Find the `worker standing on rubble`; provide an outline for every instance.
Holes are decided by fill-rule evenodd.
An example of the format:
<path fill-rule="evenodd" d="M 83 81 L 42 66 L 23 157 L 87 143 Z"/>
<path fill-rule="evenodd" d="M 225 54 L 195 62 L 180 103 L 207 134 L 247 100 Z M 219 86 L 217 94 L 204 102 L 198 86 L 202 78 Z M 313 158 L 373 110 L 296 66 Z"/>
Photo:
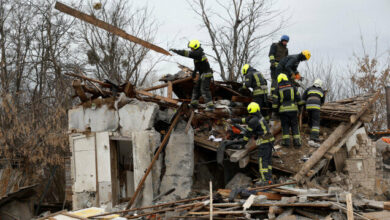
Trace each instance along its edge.
<path fill-rule="evenodd" d="M 242 67 L 242 71 L 241 71 L 245 78 L 242 89 L 246 89 L 251 87 L 253 90 L 253 101 L 259 104 L 261 111 L 262 116 L 267 120 L 265 121 L 269 121 L 270 117 L 267 109 L 268 105 L 267 99 L 268 91 L 267 82 L 262 74 L 248 64 L 246 64 Z"/>
<path fill-rule="evenodd" d="M 293 145 L 297 148 L 301 147 L 301 139 L 298 124 L 298 111 L 304 103 L 301 99 L 300 95 L 297 88 L 293 86 L 286 74 L 281 73 L 277 79 L 278 85 L 273 96 L 273 102 L 272 107 L 275 113 L 278 113 L 281 121 L 282 131 L 283 135 L 282 140 L 282 145 L 288 147 L 290 146 L 290 127 L 293 135 Z"/>
<path fill-rule="evenodd" d="M 311 53 L 307 50 L 303 50 L 301 53 L 293 55 L 289 55 L 283 58 L 279 63 L 276 69 L 276 73 L 277 75 L 282 74 L 282 73 L 287 75 L 288 79 L 290 79 L 294 86 L 294 80 L 301 80 L 301 78 L 300 74 L 297 69 L 300 62 L 302 61 L 309 60 L 311 56 Z"/>
<path fill-rule="evenodd" d="M 207 58 L 198 40 L 192 40 L 188 43 L 188 47 L 192 50 L 181 50 L 171 49 L 169 50 L 179 55 L 191 58 L 194 60 L 194 70 L 192 74 L 192 77 L 194 80 L 195 85 L 194 85 L 192 94 L 191 105 L 193 108 L 197 108 L 199 103 L 199 99 L 202 94 L 207 107 L 206 110 L 210 111 L 214 110 L 214 105 L 212 99 L 210 88 L 210 84 L 213 77 L 213 72 L 211 68 Z"/>
<path fill-rule="evenodd" d="M 320 112 L 321 106 L 324 102 L 325 98 L 325 94 L 322 88 L 322 82 L 320 79 L 316 79 L 313 84 L 313 86 L 305 90 L 305 91 L 302 97 L 303 101 L 305 101 L 306 105 L 306 109 L 308 113 L 309 117 L 309 126 L 311 130 L 310 140 L 317 142 L 321 141 L 320 140 L 319 138 L 320 126 Z"/>
<path fill-rule="evenodd" d="M 259 165 L 259 171 L 261 175 L 261 180 L 256 183 L 256 185 L 265 185 L 272 184 L 272 153 L 274 138 L 263 116 L 261 115 L 260 110 L 261 110 L 259 104 L 255 102 L 251 102 L 247 108 L 249 116 L 245 118 L 235 119 L 231 119 L 230 122 L 239 123 L 243 123 L 248 125 L 247 132 L 243 137 L 244 147 L 251 137 L 255 137 L 256 141 L 256 146 L 258 147 Z"/>
<path fill-rule="evenodd" d="M 271 45 L 269 53 L 270 67 L 272 83 L 271 84 L 271 93 L 275 90 L 277 83 L 277 78 L 276 67 L 277 69 L 279 63 L 284 57 L 288 56 L 288 51 L 287 44 L 289 41 L 289 36 L 287 35 L 283 35 L 280 40 L 279 42 L 276 42 Z"/>

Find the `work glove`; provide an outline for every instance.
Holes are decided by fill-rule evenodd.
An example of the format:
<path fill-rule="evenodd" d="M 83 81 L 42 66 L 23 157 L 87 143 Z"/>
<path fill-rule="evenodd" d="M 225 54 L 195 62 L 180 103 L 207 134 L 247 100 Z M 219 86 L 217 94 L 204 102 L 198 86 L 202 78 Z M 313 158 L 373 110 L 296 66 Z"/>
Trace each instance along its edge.
<path fill-rule="evenodd" d="M 198 74 L 194 72 L 192 74 L 193 81 L 196 82 L 200 79 L 200 74 Z"/>
<path fill-rule="evenodd" d="M 272 60 L 269 62 L 271 63 L 270 67 L 273 68 L 275 67 L 275 62 L 276 61 Z"/>
<path fill-rule="evenodd" d="M 177 53 L 178 50 L 176 49 L 171 49 L 173 48 L 169 49 L 169 51 L 171 51 L 175 53 Z"/>
<path fill-rule="evenodd" d="M 272 112 L 271 119 L 271 120 L 275 121 L 279 119 L 279 115 L 276 111 Z"/>
<path fill-rule="evenodd" d="M 230 124 L 232 124 L 232 122 L 233 124 L 232 119 L 227 119 L 226 122 Z"/>
<path fill-rule="evenodd" d="M 242 87 L 241 86 L 238 90 L 239 93 L 242 93 L 246 91 L 246 89 Z"/>

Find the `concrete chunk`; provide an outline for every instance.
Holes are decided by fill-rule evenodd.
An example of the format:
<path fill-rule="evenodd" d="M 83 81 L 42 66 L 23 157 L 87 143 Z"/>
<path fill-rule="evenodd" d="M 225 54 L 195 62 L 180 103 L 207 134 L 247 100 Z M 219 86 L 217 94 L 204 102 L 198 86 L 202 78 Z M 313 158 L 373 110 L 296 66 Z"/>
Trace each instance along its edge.
<path fill-rule="evenodd" d="M 193 181 L 192 179 L 194 170 L 194 134 L 192 128 L 185 135 L 185 130 L 186 122 L 180 121 L 175 129 L 172 133 L 170 137 L 169 141 L 165 149 L 165 165 L 166 169 L 165 174 L 161 182 L 160 192 L 165 192 L 173 188 L 177 189 L 172 193 L 162 199 L 165 201 L 173 201 L 179 199 L 188 197 L 190 192 L 191 192 Z"/>
<path fill-rule="evenodd" d="M 225 187 L 227 189 L 235 189 L 239 187 L 243 187 L 246 186 L 251 185 L 252 179 L 249 177 L 242 173 L 237 173 L 228 183 Z"/>
<path fill-rule="evenodd" d="M 141 102 L 134 99 L 132 102 L 126 105 L 119 109 L 119 116 L 120 120 L 119 123 L 121 127 L 121 133 L 124 135 L 131 131 L 150 130 L 153 128 L 154 121 L 158 111 L 159 107 L 157 104 L 153 103 L 145 102 Z"/>

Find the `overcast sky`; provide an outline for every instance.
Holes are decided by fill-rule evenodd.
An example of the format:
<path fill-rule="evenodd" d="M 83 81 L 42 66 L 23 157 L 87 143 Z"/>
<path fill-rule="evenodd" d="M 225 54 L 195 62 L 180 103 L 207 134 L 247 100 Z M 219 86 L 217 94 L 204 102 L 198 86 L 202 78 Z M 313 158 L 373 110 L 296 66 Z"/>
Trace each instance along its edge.
<path fill-rule="evenodd" d="M 285 12 L 292 17 L 288 22 L 288 27 L 282 30 L 278 35 L 274 37 L 273 41 L 277 41 L 282 33 L 290 36 L 289 46 L 290 54 L 297 53 L 305 48 L 312 52 L 312 59 L 308 62 L 318 62 L 322 60 L 332 60 L 337 64 L 341 66 L 347 65 L 348 61 L 352 56 L 354 52 L 361 52 L 361 46 L 360 33 L 364 38 L 368 49 L 373 52 L 375 37 L 379 36 L 379 52 L 384 53 L 389 51 L 390 45 L 390 30 L 389 26 L 390 18 L 390 0 L 275 0 L 274 8 L 287 11 Z M 208 35 L 204 30 L 200 30 L 200 20 L 185 0 L 148 0 L 142 1 L 131 0 L 138 5 L 144 5 L 146 4 L 154 9 L 154 15 L 161 25 L 159 31 L 157 38 L 159 46 L 166 48 L 168 44 L 174 48 L 185 48 L 189 39 L 209 40 Z M 178 70 L 173 62 L 179 62 L 192 67 L 192 61 L 188 59 L 178 56 L 174 56 L 167 62 L 162 63 L 159 67 L 162 74 L 170 72 L 174 73 Z M 258 69 L 267 72 L 269 65 L 267 55 L 268 51 L 264 51 L 264 55 L 262 59 L 258 61 L 259 64 Z M 205 47 L 206 53 L 212 53 L 211 48 Z M 209 0 L 208 4 L 215 4 L 213 0 Z M 227 2 L 230 0 L 220 0 Z"/>
<path fill-rule="evenodd" d="M 389 26 L 390 18 L 390 0 L 275 0 L 275 9 L 285 10 L 291 17 L 288 23 L 288 27 L 281 31 L 281 34 L 288 34 L 291 40 L 289 44 L 290 53 L 296 53 L 304 49 L 309 49 L 312 53 L 312 57 L 311 62 L 315 62 L 321 59 L 332 60 L 341 65 L 346 64 L 353 54 L 353 52 L 361 52 L 361 45 L 360 34 L 362 34 L 366 42 L 367 48 L 372 51 L 374 45 L 375 37 L 379 36 L 379 52 L 386 52 L 390 47 L 390 30 Z M 184 48 L 188 40 L 194 38 L 204 40 L 208 40 L 208 34 L 204 31 L 199 31 L 199 19 L 193 12 L 185 0 L 170 0 L 166 1 L 156 0 L 146 0 L 148 5 L 154 7 L 155 15 L 161 24 L 158 40 L 164 42 L 168 42 L 177 48 Z M 265 51 L 265 59 L 261 61 L 262 65 L 258 69 L 267 69 L 269 65 L 266 56 L 269 51 Z M 185 62 L 186 58 L 175 57 L 170 60 L 175 61 Z M 171 69 L 172 64 L 166 63 L 163 67 Z M 207 52 L 212 53 L 211 48 L 204 48 Z M 274 41 L 278 41 L 279 35 L 274 37 Z M 167 46 L 162 43 L 161 46 Z"/>

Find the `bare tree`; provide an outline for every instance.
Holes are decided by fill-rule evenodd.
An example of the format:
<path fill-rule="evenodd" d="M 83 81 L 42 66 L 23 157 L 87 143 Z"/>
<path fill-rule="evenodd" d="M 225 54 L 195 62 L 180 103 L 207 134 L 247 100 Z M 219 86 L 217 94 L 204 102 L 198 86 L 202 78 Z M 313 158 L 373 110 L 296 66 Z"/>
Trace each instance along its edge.
<path fill-rule="evenodd" d="M 95 71 L 97 77 L 101 79 L 108 78 L 117 82 L 131 81 L 134 84 L 140 85 L 144 84 L 146 79 L 153 71 L 157 63 L 162 60 L 162 56 L 150 56 L 149 53 L 150 50 L 142 46 L 125 40 L 89 24 L 81 23 L 79 30 L 82 41 L 80 43 L 83 53 L 87 55 L 88 63 L 92 66 Z M 89 1 L 89 12 L 98 18 L 103 20 L 133 35 L 150 42 L 154 42 L 158 27 L 157 22 L 153 18 L 152 12 L 147 7 L 141 8 L 132 8 L 129 1 L 123 0 L 116 1 L 114 2 L 106 0 L 102 1 L 102 10 L 95 10 L 93 7 L 93 1 Z"/>
<path fill-rule="evenodd" d="M 272 9 L 272 0 L 239 0 L 223 1 L 217 0 L 218 9 L 209 7 L 206 0 L 193 0 L 189 2 L 194 12 L 202 18 L 202 26 L 207 29 L 210 39 L 210 43 L 214 53 L 213 59 L 218 63 L 221 77 L 225 81 L 236 81 L 240 76 L 240 69 L 246 63 L 250 63 L 255 64 L 265 46 L 264 42 L 281 29 L 284 25 L 284 21 L 281 17 L 281 13 Z M 216 11 L 223 11 L 220 13 Z"/>
<path fill-rule="evenodd" d="M 320 79 L 324 82 L 323 88 L 326 92 L 326 101 L 333 101 L 348 97 L 351 94 L 348 92 L 350 85 L 350 79 L 349 75 L 342 75 L 343 70 L 331 60 L 324 59 L 317 62 L 306 62 L 304 66 L 301 71 L 305 77 L 304 76 L 303 87 L 306 88 L 311 87 L 315 79 Z"/>
<path fill-rule="evenodd" d="M 354 63 L 350 67 L 349 72 L 352 82 L 350 92 L 355 95 L 363 93 L 374 93 L 379 90 L 381 91 L 380 97 L 373 107 L 374 111 L 374 117 L 373 122 L 368 125 L 368 129 L 372 131 L 377 131 L 385 128 L 387 119 L 386 112 L 379 110 L 386 109 L 385 93 L 384 88 L 390 84 L 390 55 L 388 52 L 384 53 L 378 53 L 378 37 L 376 37 L 375 42 L 374 50 L 372 54 L 370 54 L 365 45 L 363 37 L 361 35 L 362 51 L 363 55 L 354 54 Z"/>

